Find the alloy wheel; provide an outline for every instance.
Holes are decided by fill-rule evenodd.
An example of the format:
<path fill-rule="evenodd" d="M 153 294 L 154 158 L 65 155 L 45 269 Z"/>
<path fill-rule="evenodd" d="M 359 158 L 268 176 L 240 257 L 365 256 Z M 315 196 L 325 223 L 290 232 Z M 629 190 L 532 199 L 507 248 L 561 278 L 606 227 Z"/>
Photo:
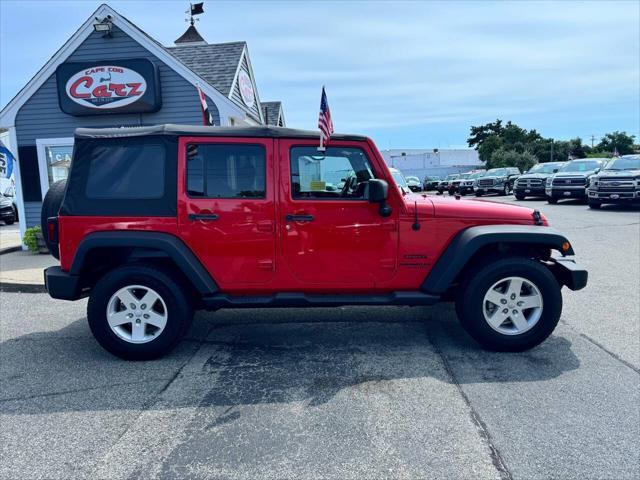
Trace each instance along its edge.
<path fill-rule="evenodd" d="M 168 314 L 166 304 L 160 295 L 154 290 L 148 287 L 140 285 L 129 285 L 118 290 L 111 297 L 107 305 L 107 321 L 112 331 L 121 339 L 129 343 L 140 344 L 150 342 L 159 336 L 167 325 Z"/>
<path fill-rule="evenodd" d="M 531 281 L 521 277 L 507 277 L 493 284 L 484 296 L 482 309 L 485 320 L 491 328 L 505 335 L 519 335 L 532 329 L 539 322 L 543 308 L 543 299 L 539 288 Z"/>

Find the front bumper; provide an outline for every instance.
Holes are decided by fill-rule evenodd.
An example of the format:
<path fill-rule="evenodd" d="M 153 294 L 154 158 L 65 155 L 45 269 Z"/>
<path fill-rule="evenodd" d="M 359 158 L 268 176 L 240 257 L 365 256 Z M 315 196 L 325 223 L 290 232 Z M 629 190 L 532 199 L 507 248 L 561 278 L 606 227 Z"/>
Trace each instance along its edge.
<path fill-rule="evenodd" d="M 518 187 L 518 186 L 514 188 L 513 192 L 515 195 L 528 196 L 545 196 L 545 186 L 531 187 Z"/>
<path fill-rule="evenodd" d="M 13 206 L 6 206 L 8 207 L 4 207 L 0 208 L 0 217 L 1 219 L 10 218 L 14 218 L 15 216 L 15 212 L 13 208 Z"/>
<path fill-rule="evenodd" d="M 587 189 L 587 195 L 589 199 L 596 200 L 603 202 L 611 203 L 634 202 L 640 202 L 640 190 L 632 191 L 621 191 L 617 192 L 607 191 L 599 191 L 595 189 Z"/>
<path fill-rule="evenodd" d="M 463 195 L 467 194 L 468 193 L 472 193 L 474 192 L 474 188 L 473 186 L 469 186 L 463 185 L 459 187 L 459 193 Z"/>
<path fill-rule="evenodd" d="M 574 187 L 555 187 L 545 188 L 545 195 L 551 198 L 559 199 L 562 198 L 586 198 L 586 187 L 582 186 Z"/>
<path fill-rule="evenodd" d="M 45 269 L 44 272 L 45 287 L 47 291 L 52 298 L 67 300 L 76 300 L 88 295 L 88 288 L 86 291 L 81 287 L 80 277 L 76 275 L 72 275 L 67 272 L 62 271 L 61 266 L 53 266 Z"/>
<path fill-rule="evenodd" d="M 579 266 L 573 259 L 561 258 L 552 258 L 549 267 L 561 284 L 566 286 L 572 290 L 579 290 L 584 288 L 587 284 L 588 276 L 588 272 Z"/>

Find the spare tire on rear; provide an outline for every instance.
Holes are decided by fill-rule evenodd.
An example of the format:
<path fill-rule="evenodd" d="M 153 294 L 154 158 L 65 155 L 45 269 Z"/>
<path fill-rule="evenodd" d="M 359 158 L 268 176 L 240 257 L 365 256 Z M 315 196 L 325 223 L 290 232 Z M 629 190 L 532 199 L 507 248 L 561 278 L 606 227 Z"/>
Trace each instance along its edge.
<path fill-rule="evenodd" d="M 42 234 L 51 254 L 54 258 L 59 259 L 59 255 L 58 244 L 50 241 L 48 233 L 47 222 L 48 218 L 57 216 L 63 200 L 67 182 L 65 178 L 50 185 L 50 187 L 43 201 L 41 215 L 41 222 Z"/>

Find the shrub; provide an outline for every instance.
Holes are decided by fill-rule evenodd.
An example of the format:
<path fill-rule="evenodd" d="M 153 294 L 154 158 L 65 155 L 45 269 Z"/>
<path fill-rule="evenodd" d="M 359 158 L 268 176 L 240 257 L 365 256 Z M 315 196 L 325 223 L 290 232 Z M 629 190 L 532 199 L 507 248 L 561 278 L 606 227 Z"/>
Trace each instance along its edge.
<path fill-rule="evenodd" d="M 39 248 L 38 245 L 37 234 L 41 234 L 41 226 L 37 226 L 26 229 L 23 240 L 24 245 L 29 249 L 27 250 L 34 252 L 38 252 Z"/>

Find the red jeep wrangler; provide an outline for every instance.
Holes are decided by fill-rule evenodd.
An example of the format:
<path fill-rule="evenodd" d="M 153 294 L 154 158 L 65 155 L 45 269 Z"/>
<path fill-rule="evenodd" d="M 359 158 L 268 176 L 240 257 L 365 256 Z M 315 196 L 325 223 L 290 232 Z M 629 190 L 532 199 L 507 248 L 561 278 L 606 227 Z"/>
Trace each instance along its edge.
<path fill-rule="evenodd" d="M 151 359 L 167 353 L 189 328 L 195 309 L 262 307 L 322 307 L 348 305 L 429 305 L 454 298 L 461 325 L 485 348 L 517 352 L 537 345 L 553 332 L 562 311 L 561 286 L 576 290 L 585 287 L 588 274 L 569 259 L 555 258 L 574 254 L 571 244 L 535 210 L 496 203 L 414 194 L 397 186 L 372 140 L 358 135 L 335 135 L 325 152 L 318 151 L 318 133 L 271 127 L 201 127 L 166 125 L 120 129 L 79 129 L 76 133 L 72 165 L 67 183 L 52 186 L 43 204 L 43 224 L 49 246 L 62 265 L 45 270 L 47 291 L 53 298 L 75 300 L 89 295 L 87 316 L 90 328 L 100 344 L 115 355 L 129 359 Z"/>

